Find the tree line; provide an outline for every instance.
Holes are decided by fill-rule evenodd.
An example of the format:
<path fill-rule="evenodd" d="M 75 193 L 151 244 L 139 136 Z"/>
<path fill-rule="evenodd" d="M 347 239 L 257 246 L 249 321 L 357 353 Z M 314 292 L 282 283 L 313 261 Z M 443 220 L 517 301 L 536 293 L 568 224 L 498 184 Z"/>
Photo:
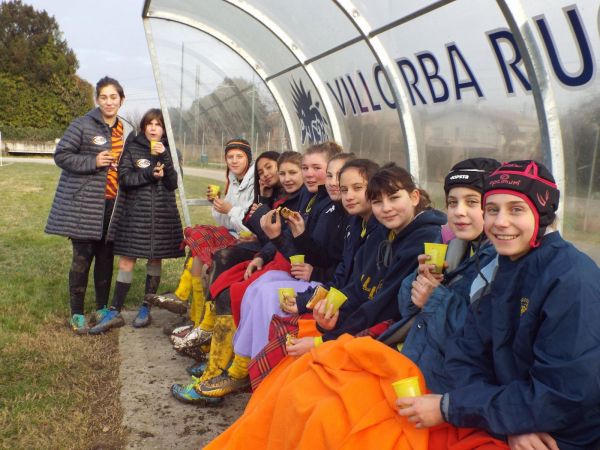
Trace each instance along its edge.
<path fill-rule="evenodd" d="M 42 141 L 54 139 L 61 136 L 72 119 L 83 114 L 93 107 L 93 88 L 91 84 L 75 75 L 79 65 L 76 55 L 66 42 L 54 17 L 48 15 L 46 11 L 36 11 L 32 6 L 25 4 L 20 0 L 13 0 L 0 4 L 0 131 L 5 139 Z"/>

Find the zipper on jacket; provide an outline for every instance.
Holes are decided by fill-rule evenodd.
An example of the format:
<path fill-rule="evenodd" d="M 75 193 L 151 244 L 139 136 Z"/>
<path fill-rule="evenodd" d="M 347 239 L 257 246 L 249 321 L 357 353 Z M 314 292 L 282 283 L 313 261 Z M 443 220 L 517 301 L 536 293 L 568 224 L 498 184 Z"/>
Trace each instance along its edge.
<path fill-rule="evenodd" d="M 155 251 L 154 245 L 155 235 L 155 200 L 157 184 L 153 183 L 151 186 L 151 225 L 150 230 L 151 234 L 150 249 L 150 258 L 148 259 L 153 259 Z"/>

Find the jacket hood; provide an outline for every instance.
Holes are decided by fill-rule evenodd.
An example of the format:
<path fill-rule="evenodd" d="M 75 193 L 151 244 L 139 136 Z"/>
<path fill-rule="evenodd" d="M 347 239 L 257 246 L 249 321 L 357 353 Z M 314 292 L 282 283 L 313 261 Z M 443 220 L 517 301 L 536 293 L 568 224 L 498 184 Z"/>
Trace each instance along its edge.
<path fill-rule="evenodd" d="M 87 117 L 88 116 L 100 124 L 105 124 L 101 113 L 99 107 L 97 107 L 85 113 Z"/>
<path fill-rule="evenodd" d="M 241 182 L 239 182 L 233 173 L 229 172 L 228 176 L 230 183 L 239 183 L 239 189 L 244 190 L 250 186 L 253 190 L 254 186 L 254 182 L 255 166 L 251 164 L 249 168 L 244 176 Z"/>
<path fill-rule="evenodd" d="M 430 208 L 423 211 L 416 216 L 397 236 L 397 238 L 412 233 L 416 229 L 424 226 L 431 225 L 436 225 L 441 226 L 447 223 L 447 218 L 446 214 L 438 210 Z"/>

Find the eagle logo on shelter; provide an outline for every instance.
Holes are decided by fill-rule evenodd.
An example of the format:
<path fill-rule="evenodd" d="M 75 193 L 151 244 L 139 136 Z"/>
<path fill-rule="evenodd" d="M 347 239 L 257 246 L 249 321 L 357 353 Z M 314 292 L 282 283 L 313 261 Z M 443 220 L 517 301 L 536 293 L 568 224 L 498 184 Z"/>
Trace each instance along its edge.
<path fill-rule="evenodd" d="M 311 93 L 304 88 L 301 80 L 298 81 L 292 80 L 291 88 L 293 100 L 297 115 L 300 121 L 301 131 L 301 141 L 304 145 L 308 139 L 310 145 L 321 143 L 330 139 L 326 128 L 328 123 L 321 113 L 319 108 L 320 104 L 318 101 L 313 104 Z"/>

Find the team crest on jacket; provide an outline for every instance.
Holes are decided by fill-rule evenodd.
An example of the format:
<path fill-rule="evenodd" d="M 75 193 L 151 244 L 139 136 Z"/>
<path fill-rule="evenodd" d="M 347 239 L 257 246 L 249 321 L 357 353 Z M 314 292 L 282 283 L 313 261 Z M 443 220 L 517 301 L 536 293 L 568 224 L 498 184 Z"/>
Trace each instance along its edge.
<path fill-rule="evenodd" d="M 520 314 L 522 315 L 527 311 L 529 304 L 529 299 L 528 299 L 524 297 L 520 300 Z"/>
<path fill-rule="evenodd" d="M 104 136 L 98 135 L 99 136 L 94 136 L 92 139 L 92 143 L 96 145 L 104 145 L 107 141 L 107 140 Z"/>
<path fill-rule="evenodd" d="M 135 161 L 136 168 L 137 167 L 143 169 L 149 167 L 151 163 L 150 160 L 146 159 L 139 159 Z"/>

